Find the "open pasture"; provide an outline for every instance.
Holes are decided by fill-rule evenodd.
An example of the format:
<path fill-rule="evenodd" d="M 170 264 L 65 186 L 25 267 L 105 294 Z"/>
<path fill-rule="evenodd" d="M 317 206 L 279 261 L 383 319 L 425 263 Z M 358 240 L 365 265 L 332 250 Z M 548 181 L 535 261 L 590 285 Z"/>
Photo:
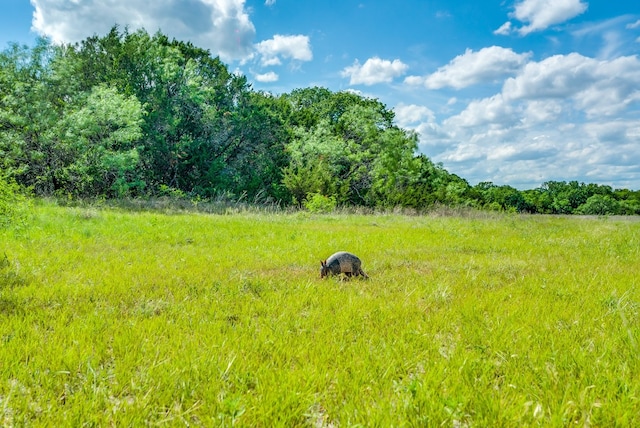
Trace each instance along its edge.
<path fill-rule="evenodd" d="M 640 426 L 640 222 L 618 219 L 533 216 L 448 217 L 387 215 L 331 215 L 236 213 L 232 215 L 176 214 L 62 207 L 42 202 L 35 205 L 28 226 L 0 231 L 0 425 L 13 426 L 410 426 Z M 339 249 L 357 253 L 370 280 L 319 279 L 320 261 Z"/>

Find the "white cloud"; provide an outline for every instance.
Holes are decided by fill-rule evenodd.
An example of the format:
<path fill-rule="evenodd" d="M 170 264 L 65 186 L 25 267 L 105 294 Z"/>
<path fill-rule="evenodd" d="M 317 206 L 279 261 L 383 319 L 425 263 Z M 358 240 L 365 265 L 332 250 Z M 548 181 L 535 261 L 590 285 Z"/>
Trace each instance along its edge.
<path fill-rule="evenodd" d="M 635 56 L 621 57 L 608 61 L 601 61 L 573 53 L 568 55 L 555 55 L 539 62 L 531 62 L 525 66 L 519 74 L 506 80 L 501 93 L 484 99 L 471 101 L 465 109 L 457 115 L 447 119 L 447 123 L 468 127 L 490 124 L 514 123 L 517 116 L 519 124 L 533 124 L 557 119 L 562 111 L 577 115 L 584 114 L 588 118 L 601 118 L 620 114 L 635 103 L 640 101 L 640 59 Z"/>
<path fill-rule="evenodd" d="M 256 81 L 264 83 L 268 83 L 275 82 L 279 80 L 279 78 L 278 74 L 272 71 L 262 74 L 255 74 L 254 77 Z"/>
<path fill-rule="evenodd" d="M 499 35 L 507 35 L 511 33 L 512 28 L 512 24 L 509 20 L 501 26 L 496 30 L 492 33 L 494 34 Z"/>
<path fill-rule="evenodd" d="M 640 28 L 640 19 L 635 22 L 630 24 L 627 24 L 626 28 L 629 29 L 633 29 Z"/>
<path fill-rule="evenodd" d="M 497 184 L 509 184 L 515 187 L 532 189 L 549 180 L 568 180 L 586 176 L 594 166 L 588 164 L 588 160 L 598 152 L 598 145 L 586 137 L 582 127 L 576 127 L 569 132 L 563 131 L 556 121 L 531 127 L 521 125 L 514 114 L 512 123 L 482 123 L 472 127 L 460 127 L 451 121 L 442 126 L 451 137 L 442 151 L 433 157 L 434 160 L 443 162 L 448 170 L 464 177 L 473 184 L 483 181 L 491 181 Z M 595 181 L 603 183 L 604 173 Z"/>
<path fill-rule="evenodd" d="M 261 57 L 261 62 L 262 66 L 281 65 L 281 58 L 286 58 L 301 61 L 311 61 L 313 57 L 308 36 L 300 35 L 275 35 L 272 39 L 266 40 L 261 42 L 256 45 L 256 49 Z"/>
<path fill-rule="evenodd" d="M 580 43 L 587 44 L 594 46 L 600 46 L 599 50 L 598 57 L 606 59 L 622 55 L 628 52 L 628 45 L 632 42 L 634 37 L 633 32 L 627 31 L 624 28 L 628 29 L 636 24 L 628 24 L 629 19 L 629 15 L 623 15 L 596 22 L 588 22 L 577 26 L 570 34 L 575 38 L 580 39 Z"/>
<path fill-rule="evenodd" d="M 562 113 L 563 109 L 563 105 L 562 101 L 554 99 L 547 99 L 543 100 L 532 100 L 527 102 L 524 107 L 521 120 L 524 125 L 530 127 L 546 123 L 552 121 Z"/>
<path fill-rule="evenodd" d="M 435 122 L 435 116 L 433 111 L 427 107 L 413 104 L 409 104 L 399 103 L 394 109 L 396 121 L 400 127 L 406 127 L 412 124 L 423 122 Z"/>
<path fill-rule="evenodd" d="M 574 108 L 585 113 L 590 117 L 602 115 L 611 116 L 623 110 L 629 105 L 640 100 L 640 60 L 637 56 L 620 57 L 613 60 L 598 60 L 575 53 L 567 55 L 556 55 L 539 62 L 530 62 L 523 70 L 521 74 L 506 81 L 503 88 L 504 97 L 511 99 L 547 99 L 551 98 L 572 100 Z"/>
<path fill-rule="evenodd" d="M 425 77 L 423 81 L 426 87 L 430 89 L 438 89 L 449 86 L 458 90 L 478 83 L 493 82 L 506 75 L 513 74 L 523 67 L 530 56 L 530 53 L 516 54 L 513 50 L 497 46 L 491 46 L 475 52 L 469 49 L 463 54 L 456 57 L 448 64 L 440 68 L 432 74 Z M 414 84 L 419 81 L 414 77 L 408 77 L 404 83 Z"/>
<path fill-rule="evenodd" d="M 537 31 L 541 31 L 553 25 L 559 24 L 575 17 L 587 11 L 588 3 L 584 3 L 580 0 L 523 0 L 516 5 L 514 11 L 510 17 L 527 24 L 516 30 L 523 36 Z M 511 25 L 508 21 L 493 33 L 498 34 L 508 34 L 512 29 Z"/>
<path fill-rule="evenodd" d="M 421 138 L 421 146 L 423 149 L 428 148 L 427 153 L 436 150 L 444 150 L 446 143 L 450 137 L 437 122 L 434 112 L 428 107 L 419 105 L 399 103 L 394 109 L 395 117 L 395 121 L 400 128 L 414 130 Z M 445 146 L 441 146 L 444 141 Z"/>
<path fill-rule="evenodd" d="M 414 86 L 423 85 L 425 81 L 425 77 L 412 75 L 414 76 L 407 76 L 404 80 L 405 84 Z"/>
<path fill-rule="evenodd" d="M 497 184 L 508 184 L 520 188 L 533 188 L 549 180 L 576 180 L 611 185 L 615 187 L 636 187 L 640 171 L 640 124 L 637 119 L 640 109 L 640 59 L 636 56 L 619 57 L 611 60 L 600 60 L 573 53 L 566 55 L 556 55 L 537 62 L 530 62 L 505 81 L 501 91 L 493 95 L 463 103 L 457 100 L 462 109 L 437 122 L 430 108 L 421 109 L 414 105 L 400 105 L 395 109 L 399 125 L 420 133 L 420 149 L 436 162 L 443 162 L 446 169 L 465 178 L 473 184 L 483 181 L 492 181 Z M 448 112 L 452 105 L 441 106 L 438 114 Z"/>
<path fill-rule="evenodd" d="M 265 5 L 268 6 L 273 6 L 276 2 L 276 0 L 265 0 Z"/>
<path fill-rule="evenodd" d="M 582 90 L 594 81 L 593 64 L 597 61 L 575 53 L 567 55 L 556 55 L 539 62 L 529 62 L 518 76 L 507 79 L 504 85 L 503 92 L 510 99 L 524 98 L 562 98 L 570 96 Z"/>
<path fill-rule="evenodd" d="M 35 10 L 31 28 L 38 34 L 49 37 L 56 43 L 75 43 L 95 34 L 104 35 L 116 24 L 122 28 L 127 27 L 133 31 L 144 27 L 150 34 L 159 30 L 170 37 L 182 40 L 189 40 L 197 46 L 205 48 L 227 61 L 245 58 L 252 53 L 252 40 L 255 35 L 255 29 L 245 8 L 245 0 L 168 0 L 151 2 L 143 0 L 36 0 L 30 0 Z"/>
<path fill-rule="evenodd" d="M 575 37 L 597 36 L 598 38 L 604 34 L 607 34 L 613 31 L 617 31 L 623 26 L 624 22 L 628 21 L 628 16 L 622 15 L 624 16 L 619 16 L 606 20 L 595 22 L 588 22 L 580 25 L 570 33 Z M 628 24 L 626 28 L 630 28 Z"/>
<path fill-rule="evenodd" d="M 445 124 L 466 128 L 490 124 L 506 124 L 513 123 L 514 107 L 506 101 L 500 93 L 493 96 L 479 100 L 475 100 L 469 103 L 464 111 L 457 115 L 445 120 Z"/>
<path fill-rule="evenodd" d="M 371 85 L 379 83 L 387 83 L 392 82 L 395 77 L 398 77 L 406 73 L 408 66 L 398 59 L 392 61 L 380 59 L 377 56 L 369 59 L 362 65 L 356 60 L 353 65 L 345 68 L 342 72 L 342 77 L 350 77 L 350 84 L 358 84 Z"/>

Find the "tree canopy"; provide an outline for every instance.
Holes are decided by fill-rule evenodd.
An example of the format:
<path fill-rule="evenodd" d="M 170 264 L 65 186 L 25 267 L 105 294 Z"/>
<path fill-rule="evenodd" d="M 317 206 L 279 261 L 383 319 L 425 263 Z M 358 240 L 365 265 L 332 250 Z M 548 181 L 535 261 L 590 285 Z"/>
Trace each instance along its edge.
<path fill-rule="evenodd" d="M 211 52 L 181 41 L 171 40 L 161 33 L 151 35 L 143 30 L 132 32 L 114 27 L 107 35 L 90 37 L 77 44 L 57 46 L 42 38 L 32 47 L 13 45 L 0 53 L 0 164 L 3 176 L 33 190 L 36 195 L 48 196 L 116 198 L 159 195 L 169 192 L 200 198 L 222 196 L 300 205 L 322 196 L 340 205 L 425 208 L 436 204 L 463 205 L 500 210 L 541 213 L 640 214 L 640 192 L 573 182 L 548 182 L 537 189 L 525 191 L 484 182 L 474 186 L 418 153 L 418 135 L 394 124 L 394 113 L 379 101 L 346 91 L 335 92 L 319 87 L 297 89 L 280 96 L 253 90 L 244 76 L 232 72 Z"/>

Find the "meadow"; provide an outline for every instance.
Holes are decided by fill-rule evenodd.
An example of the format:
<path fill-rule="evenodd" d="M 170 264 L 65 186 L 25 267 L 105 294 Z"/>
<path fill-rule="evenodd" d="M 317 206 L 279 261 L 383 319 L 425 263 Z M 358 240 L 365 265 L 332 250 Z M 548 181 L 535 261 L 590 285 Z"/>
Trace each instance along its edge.
<path fill-rule="evenodd" d="M 134 211 L 99 206 L 67 207 L 37 200 L 25 225 L 0 230 L 0 426 L 436 426 L 461 427 L 494 426 L 640 426 L 640 222 L 627 219 L 508 215 L 424 216 L 237 212 L 218 215 L 189 212 Z M 359 254 L 370 280 L 319 279 L 320 261 L 339 249 Z"/>

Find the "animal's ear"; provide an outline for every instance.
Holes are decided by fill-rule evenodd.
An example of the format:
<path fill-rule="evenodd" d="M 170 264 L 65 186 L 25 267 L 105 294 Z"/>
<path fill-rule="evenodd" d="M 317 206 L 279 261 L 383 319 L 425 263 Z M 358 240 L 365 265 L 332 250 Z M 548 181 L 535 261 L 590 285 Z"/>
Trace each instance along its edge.
<path fill-rule="evenodd" d="M 322 267 L 326 267 L 326 260 L 324 261 L 320 261 Z"/>

